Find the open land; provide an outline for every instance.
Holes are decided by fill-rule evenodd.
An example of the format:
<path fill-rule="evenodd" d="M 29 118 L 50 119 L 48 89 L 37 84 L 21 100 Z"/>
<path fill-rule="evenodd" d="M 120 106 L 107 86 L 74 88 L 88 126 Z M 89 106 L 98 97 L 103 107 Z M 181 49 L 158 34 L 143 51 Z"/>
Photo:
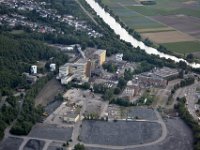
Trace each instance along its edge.
<path fill-rule="evenodd" d="M 168 134 L 165 140 L 160 143 L 150 146 L 144 146 L 139 148 L 123 149 L 126 150 L 163 150 L 192 150 L 192 141 L 193 143 L 192 133 L 190 129 L 185 124 L 182 120 L 178 118 L 173 118 L 175 119 L 166 119 L 166 121 L 165 122 L 168 130 Z M 101 148 L 87 147 L 87 150 L 107 150 L 109 149 Z"/>
<path fill-rule="evenodd" d="M 161 127 L 158 123 L 142 122 L 134 122 L 130 121 L 130 122 L 121 121 L 113 122 L 93 121 L 84 121 L 82 127 L 80 138 L 84 143 L 95 144 L 109 145 L 118 146 L 123 146 L 139 144 L 150 142 L 151 142 L 157 139 L 161 136 L 161 131 L 162 133 Z"/>
<path fill-rule="evenodd" d="M 164 46 L 173 52 L 181 54 L 185 53 L 186 54 L 196 52 L 198 53 L 200 50 L 196 45 L 200 45 L 200 2 L 196 0 L 192 1 L 182 0 L 173 1 L 167 0 L 160 0 L 156 1 L 156 5 L 150 5 L 146 6 L 141 4 L 138 0 L 103 0 L 102 2 L 108 6 L 115 14 L 119 16 L 122 21 L 131 28 L 132 28 L 141 33 L 144 38 L 148 38 L 153 41 L 159 44 L 159 43 L 164 44 Z M 178 44 L 179 42 L 181 46 L 177 46 Z"/>
<path fill-rule="evenodd" d="M 59 82 L 55 79 L 53 79 L 49 81 L 40 92 L 37 96 L 35 100 L 36 105 L 42 104 L 40 105 L 46 106 L 48 103 L 49 102 L 53 100 L 56 95 L 63 92 L 63 89 Z"/>

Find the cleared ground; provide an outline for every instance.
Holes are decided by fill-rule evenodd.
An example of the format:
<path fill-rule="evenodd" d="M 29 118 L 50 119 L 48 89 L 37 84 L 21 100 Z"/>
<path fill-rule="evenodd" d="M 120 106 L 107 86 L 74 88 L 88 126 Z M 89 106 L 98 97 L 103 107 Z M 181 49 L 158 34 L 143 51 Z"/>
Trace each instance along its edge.
<path fill-rule="evenodd" d="M 59 82 L 60 81 L 55 80 L 57 79 L 53 79 L 49 81 L 40 92 L 35 99 L 35 104 L 37 105 L 42 104 L 40 105 L 46 106 L 48 103 L 49 102 L 53 100 L 56 95 L 57 97 L 57 94 L 63 92 L 63 88 Z"/>
<path fill-rule="evenodd" d="M 71 139 L 72 132 L 73 128 L 71 127 L 61 127 L 56 125 L 40 124 L 36 124 L 32 129 L 28 136 L 31 137 L 41 138 L 53 140 L 59 140 L 66 141 Z"/>
<path fill-rule="evenodd" d="M 178 118 L 174 119 L 167 119 L 166 121 L 166 125 L 168 130 L 168 134 L 166 139 L 162 142 L 151 146 L 145 147 L 136 148 L 130 149 L 124 149 L 127 150 L 193 150 L 192 143 L 193 141 L 192 134 L 191 130 L 187 127 L 183 121 Z M 87 147 L 86 150 L 107 150 L 109 149 L 97 148 L 91 148 Z"/>
<path fill-rule="evenodd" d="M 165 24 L 174 28 L 178 30 L 188 34 L 198 39 L 200 39 L 200 18 L 195 17 L 191 16 L 187 16 L 180 14 L 176 14 L 178 15 L 162 16 L 154 16 L 153 18 L 161 22 L 165 23 Z"/>
<path fill-rule="evenodd" d="M 84 143 L 93 144 L 120 146 L 139 144 L 151 142 L 156 140 L 161 136 L 161 132 L 162 132 L 160 124 L 156 123 L 144 122 L 133 122 L 119 121 L 115 122 L 95 121 L 83 121 L 80 138 Z"/>

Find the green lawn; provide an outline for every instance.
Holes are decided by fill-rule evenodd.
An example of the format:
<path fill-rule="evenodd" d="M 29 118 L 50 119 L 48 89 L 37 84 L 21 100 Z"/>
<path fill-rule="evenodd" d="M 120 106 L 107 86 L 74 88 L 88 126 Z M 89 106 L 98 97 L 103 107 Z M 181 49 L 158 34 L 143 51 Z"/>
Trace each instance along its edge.
<path fill-rule="evenodd" d="M 186 54 L 194 52 L 200 52 L 200 42 L 198 41 L 192 41 L 190 42 L 183 42 L 171 43 L 161 44 L 163 45 L 169 50 L 176 53 L 182 54 Z"/>

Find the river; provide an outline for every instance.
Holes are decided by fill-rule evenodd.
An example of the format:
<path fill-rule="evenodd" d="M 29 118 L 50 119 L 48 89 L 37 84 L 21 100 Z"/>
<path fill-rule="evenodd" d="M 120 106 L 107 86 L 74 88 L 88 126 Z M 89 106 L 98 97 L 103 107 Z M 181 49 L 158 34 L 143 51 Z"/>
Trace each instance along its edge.
<path fill-rule="evenodd" d="M 93 0 L 85 0 L 90 6 L 97 14 L 99 17 L 103 19 L 106 24 L 107 24 L 114 30 L 115 34 L 119 35 L 121 40 L 123 40 L 130 43 L 134 47 L 138 47 L 138 46 L 148 54 L 151 55 L 151 54 L 158 55 L 162 58 L 171 59 L 175 61 L 176 62 L 183 61 L 187 63 L 190 66 L 194 68 L 200 68 L 200 64 L 194 63 L 189 63 L 185 60 L 181 58 L 178 58 L 174 56 L 166 54 L 163 53 L 158 51 L 157 49 L 147 46 L 142 42 L 137 40 L 132 36 L 123 28 L 122 27 L 114 18 L 101 7 L 98 3 Z"/>

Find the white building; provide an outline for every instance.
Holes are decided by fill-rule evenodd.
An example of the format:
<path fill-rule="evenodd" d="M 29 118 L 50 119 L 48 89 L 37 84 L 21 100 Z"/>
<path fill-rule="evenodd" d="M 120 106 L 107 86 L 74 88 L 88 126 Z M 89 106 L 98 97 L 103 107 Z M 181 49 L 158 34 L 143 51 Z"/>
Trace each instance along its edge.
<path fill-rule="evenodd" d="M 37 66 L 36 65 L 32 65 L 31 68 L 31 70 L 30 70 L 32 74 L 37 74 Z"/>
<path fill-rule="evenodd" d="M 122 61 L 123 60 L 122 57 L 123 59 L 123 54 L 122 53 L 120 54 L 116 54 L 116 58 L 114 58 L 118 61 Z"/>
<path fill-rule="evenodd" d="M 56 64 L 52 63 L 50 65 L 50 71 L 52 71 L 52 72 L 56 70 Z"/>

